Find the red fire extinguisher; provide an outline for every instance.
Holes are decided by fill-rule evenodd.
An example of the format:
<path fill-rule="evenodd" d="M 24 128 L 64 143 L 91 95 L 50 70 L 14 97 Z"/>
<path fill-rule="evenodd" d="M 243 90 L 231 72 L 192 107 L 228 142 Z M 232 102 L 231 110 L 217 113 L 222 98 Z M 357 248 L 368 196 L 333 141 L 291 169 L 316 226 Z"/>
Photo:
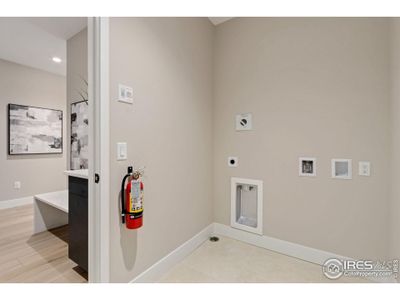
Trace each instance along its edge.
<path fill-rule="evenodd" d="M 121 192 L 121 211 L 122 223 L 125 224 L 128 229 L 137 229 L 143 226 L 143 207 L 144 185 L 141 178 L 143 173 L 139 171 L 133 171 L 133 167 L 129 165 L 128 169 L 128 173 L 124 177 L 122 181 Z M 125 188 L 125 183 L 128 178 L 128 182 Z"/>

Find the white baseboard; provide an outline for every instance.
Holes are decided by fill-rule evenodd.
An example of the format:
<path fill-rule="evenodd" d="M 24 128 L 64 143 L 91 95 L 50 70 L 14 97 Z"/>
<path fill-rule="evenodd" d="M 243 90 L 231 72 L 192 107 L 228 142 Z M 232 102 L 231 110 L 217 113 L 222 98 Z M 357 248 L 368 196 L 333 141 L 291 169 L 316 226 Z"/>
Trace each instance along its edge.
<path fill-rule="evenodd" d="M 8 200 L 0 201 L 0 209 L 4 209 L 16 207 L 33 203 L 33 196 L 28 196 L 30 197 L 26 197 Z"/>
<path fill-rule="evenodd" d="M 212 229 L 214 228 L 213 224 L 210 224 L 200 232 L 164 257 L 142 273 L 133 279 L 131 282 L 134 283 L 157 282 L 167 272 L 175 265 L 181 261 L 191 253 L 212 235 L 214 230 Z"/>

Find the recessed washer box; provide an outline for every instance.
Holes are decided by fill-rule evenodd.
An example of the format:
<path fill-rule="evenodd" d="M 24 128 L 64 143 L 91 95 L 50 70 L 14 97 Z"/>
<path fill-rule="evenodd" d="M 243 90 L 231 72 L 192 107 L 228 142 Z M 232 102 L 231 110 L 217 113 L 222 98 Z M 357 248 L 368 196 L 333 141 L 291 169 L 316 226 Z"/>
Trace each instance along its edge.
<path fill-rule="evenodd" d="M 231 180 L 231 226 L 238 229 L 262 235 L 263 225 L 262 213 L 263 211 L 263 182 L 259 180 L 232 177 Z"/>

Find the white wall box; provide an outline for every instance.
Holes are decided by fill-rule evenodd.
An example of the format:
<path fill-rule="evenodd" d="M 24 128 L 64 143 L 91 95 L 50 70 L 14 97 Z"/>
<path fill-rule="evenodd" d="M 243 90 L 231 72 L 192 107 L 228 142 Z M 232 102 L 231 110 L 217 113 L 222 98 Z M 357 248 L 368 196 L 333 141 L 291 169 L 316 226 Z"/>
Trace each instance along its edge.
<path fill-rule="evenodd" d="M 299 166 L 298 164 L 299 172 L 299 176 L 315 177 L 316 175 L 316 158 L 304 157 L 300 157 L 299 160 Z"/>
<path fill-rule="evenodd" d="M 126 103 L 133 104 L 133 88 L 125 85 L 119 84 L 118 87 L 118 101 Z"/>
<path fill-rule="evenodd" d="M 359 175 L 362 176 L 370 176 L 370 162 L 366 161 L 360 161 L 359 164 Z"/>
<path fill-rule="evenodd" d="M 127 143 L 125 142 L 120 142 L 118 143 L 117 144 L 117 160 L 126 160 L 127 158 Z"/>
<path fill-rule="evenodd" d="M 240 114 L 236 115 L 236 130 L 239 131 L 245 131 L 252 130 L 252 114 L 250 113 L 243 113 L 245 114 Z"/>
<path fill-rule="evenodd" d="M 238 229 L 262 235 L 262 222 L 263 218 L 262 214 L 263 210 L 263 182 L 260 180 L 237 178 L 233 177 L 231 180 L 231 226 Z"/>
<path fill-rule="evenodd" d="M 228 157 L 228 166 L 231 167 L 237 167 L 238 165 L 238 157 L 235 157 L 232 156 Z"/>
<path fill-rule="evenodd" d="M 352 179 L 352 160 L 350 159 L 331 159 L 331 164 L 332 178 L 345 179 Z"/>

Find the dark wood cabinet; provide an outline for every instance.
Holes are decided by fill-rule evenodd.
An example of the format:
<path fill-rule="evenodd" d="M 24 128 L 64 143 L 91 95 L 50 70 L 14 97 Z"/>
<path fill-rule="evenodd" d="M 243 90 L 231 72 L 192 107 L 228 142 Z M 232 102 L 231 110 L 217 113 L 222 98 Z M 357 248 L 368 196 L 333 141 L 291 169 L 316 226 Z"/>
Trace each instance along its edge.
<path fill-rule="evenodd" d="M 84 270 L 88 271 L 88 181 L 87 179 L 69 176 L 69 211 L 68 215 L 69 223 L 69 248 L 68 250 L 69 258 L 78 264 Z"/>

